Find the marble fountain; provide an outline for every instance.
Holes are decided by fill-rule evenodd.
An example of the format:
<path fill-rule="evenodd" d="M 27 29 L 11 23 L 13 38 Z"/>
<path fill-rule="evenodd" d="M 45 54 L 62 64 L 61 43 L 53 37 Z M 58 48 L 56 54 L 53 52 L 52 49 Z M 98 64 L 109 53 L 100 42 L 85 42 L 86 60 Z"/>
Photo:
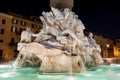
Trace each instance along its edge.
<path fill-rule="evenodd" d="M 104 62 L 100 55 L 101 50 L 100 46 L 96 42 L 93 37 L 93 33 L 92 35 L 91 31 L 87 37 L 84 33 L 85 27 L 84 25 L 75 13 L 70 10 L 70 9 L 66 8 L 63 10 L 59 10 L 56 8 L 51 7 L 51 11 L 49 12 L 42 12 L 42 16 L 40 16 L 40 18 L 43 24 L 43 28 L 39 33 L 35 34 L 28 28 L 24 31 L 21 34 L 21 39 L 19 43 L 18 44 L 17 49 L 19 52 L 18 56 L 17 56 L 16 60 L 9 64 L 1 64 L 0 67 L 0 80 L 118 80 L 120 79 L 120 75 L 119 70 L 120 66 L 116 64 L 106 65 L 102 65 Z M 33 37 L 34 35 L 35 39 L 33 42 L 31 39 L 32 35 Z"/>

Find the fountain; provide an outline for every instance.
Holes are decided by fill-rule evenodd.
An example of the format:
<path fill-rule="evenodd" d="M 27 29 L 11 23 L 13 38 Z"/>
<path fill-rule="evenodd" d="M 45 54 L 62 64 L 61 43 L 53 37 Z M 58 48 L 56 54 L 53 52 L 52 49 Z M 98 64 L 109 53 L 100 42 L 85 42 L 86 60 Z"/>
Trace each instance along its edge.
<path fill-rule="evenodd" d="M 49 12 L 43 12 L 41 17 L 40 18 L 43 24 L 43 28 L 39 33 L 35 34 L 31 32 L 30 28 L 27 28 L 25 32 L 24 30 L 21 35 L 21 39 L 19 43 L 18 44 L 17 51 L 18 49 L 19 53 L 16 60 L 12 63 L 12 67 L 11 68 L 11 64 L 8 64 L 0 65 L 0 80 L 34 80 L 81 80 L 114 80 L 119 80 L 120 76 L 119 71 L 118 73 L 120 66 L 118 65 L 114 65 L 114 64 L 107 66 L 106 65 L 102 66 L 103 61 L 100 55 L 101 49 L 100 47 L 93 38 L 93 34 L 91 33 L 87 36 L 84 35 L 84 30 L 85 28 L 81 20 L 79 20 L 77 15 L 69 9 L 65 8 L 61 10 L 57 9 L 58 8 L 51 7 L 51 11 Z M 34 41 L 31 41 L 31 36 L 32 36 L 36 37 Z M 97 69 L 91 69 L 89 68 L 93 68 L 94 67 Z M 13 70 L 10 69 L 12 68 Z"/>
<path fill-rule="evenodd" d="M 19 54 L 16 60 L 17 62 L 16 66 L 20 67 L 24 66 L 25 67 L 30 66 L 35 67 L 39 67 L 39 71 L 41 71 L 45 73 L 59 73 L 72 72 L 79 73 L 85 71 L 86 67 L 98 66 L 99 65 L 103 63 L 103 61 L 100 55 L 101 50 L 100 47 L 95 41 L 92 37 L 93 35 L 91 32 L 88 37 L 84 35 L 84 30 L 85 28 L 81 21 L 79 20 L 77 15 L 73 12 L 67 8 L 66 8 L 62 11 L 61 11 L 56 8 L 51 7 L 51 11 L 49 12 L 43 12 L 41 17 L 40 18 L 43 24 L 43 29 L 37 34 L 32 34 L 32 33 L 29 28 L 27 30 L 22 32 L 20 41 L 18 44 L 18 48 Z M 34 41 L 32 43 L 30 38 L 32 35 L 36 37 Z"/>

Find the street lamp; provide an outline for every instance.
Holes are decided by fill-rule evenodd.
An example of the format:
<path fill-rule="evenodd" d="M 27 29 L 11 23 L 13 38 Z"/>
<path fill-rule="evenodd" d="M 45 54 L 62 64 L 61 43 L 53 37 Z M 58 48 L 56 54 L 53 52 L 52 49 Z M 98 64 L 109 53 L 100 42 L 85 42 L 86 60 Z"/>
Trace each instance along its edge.
<path fill-rule="evenodd" d="M 109 48 L 111 46 L 108 44 L 106 44 L 106 47 Z"/>
<path fill-rule="evenodd" d="M 107 51 L 107 57 L 109 57 L 108 48 L 111 46 L 108 44 L 106 44 L 106 50 L 107 48 L 106 53 Z"/>

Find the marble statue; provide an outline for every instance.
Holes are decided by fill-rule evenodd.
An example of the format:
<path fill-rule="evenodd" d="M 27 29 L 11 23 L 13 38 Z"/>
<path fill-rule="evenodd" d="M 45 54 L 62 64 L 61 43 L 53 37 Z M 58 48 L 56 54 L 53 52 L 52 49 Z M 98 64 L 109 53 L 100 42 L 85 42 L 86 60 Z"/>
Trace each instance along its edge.
<path fill-rule="evenodd" d="M 26 28 L 26 30 L 24 32 L 23 30 L 21 34 L 21 38 L 20 42 L 31 42 L 31 38 L 32 34 L 30 28 Z"/>
<path fill-rule="evenodd" d="M 26 28 L 26 30 L 22 31 L 21 35 L 21 39 L 20 42 L 22 43 L 26 43 L 29 42 L 27 43 L 31 42 L 32 35 L 34 37 L 38 36 L 38 34 L 34 34 L 31 30 L 31 28 Z"/>
<path fill-rule="evenodd" d="M 36 36 L 35 40 L 31 42 L 31 38 L 32 34 L 30 30 L 29 30 L 22 32 L 20 41 L 18 44 L 18 48 L 19 54 L 16 60 L 17 62 L 16 66 L 27 66 L 38 67 L 40 71 L 48 73 L 51 73 L 56 72 L 54 73 L 61 72 L 70 72 L 70 71 L 79 73 L 85 70 L 87 66 L 88 67 L 97 66 L 103 63 L 103 61 L 100 55 L 101 49 L 100 47 L 93 38 L 93 34 L 91 33 L 90 32 L 89 36 L 85 36 L 84 33 L 85 26 L 83 24 L 81 20 L 79 20 L 77 15 L 73 12 L 67 8 L 61 11 L 55 8 L 51 7 L 51 11 L 49 12 L 43 12 L 41 17 L 40 18 L 43 24 L 43 28 Z"/>

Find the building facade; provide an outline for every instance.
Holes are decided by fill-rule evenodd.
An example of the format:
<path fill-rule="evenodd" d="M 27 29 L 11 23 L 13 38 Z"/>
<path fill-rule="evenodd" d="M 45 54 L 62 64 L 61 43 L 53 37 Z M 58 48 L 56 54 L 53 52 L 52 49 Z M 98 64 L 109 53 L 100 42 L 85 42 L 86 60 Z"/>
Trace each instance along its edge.
<path fill-rule="evenodd" d="M 27 28 L 31 28 L 34 33 L 35 33 L 39 32 L 42 27 L 42 25 L 40 21 L 41 20 L 39 20 L 33 16 L 28 18 L 23 17 L 23 16 L 11 13 L 8 14 L 4 13 L 0 13 L 0 60 L 5 60 L 7 61 L 12 59 L 17 56 L 18 51 L 17 50 L 17 44 L 20 40 L 20 38 L 21 32 Z"/>
<path fill-rule="evenodd" d="M 94 38 L 99 45 L 100 45 L 101 49 L 101 56 L 104 58 L 110 58 L 114 57 L 114 51 L 113 47 L 114 45 L 113 40 L 106 38 L 101 35 L 95 34 L 94 32 Z"/>
<path fill-rule="evenodd" d="M 114 41 L 112 39 L 106 38 L 101 35 L 94 33 L 93 34 L 93 38 L 95 39 L 96 43 L 100 45 L 101 49 L 101 53 L 100 53 L 103 59 L 104 58 L 110 58 L 114 57 L 114 47 L 113 49 L 114 45 Z M 87 37 L 89 34 L 89 33 L 90 32 L 86 31 L 84 32 Z"/>
<path fill-rule="evenodd" d="M 114 45 L 115 43 L 114 48 L 114 56 L 116 57 L 120 57 L 120 39 L 118 39 L 114 41 Z"/>

